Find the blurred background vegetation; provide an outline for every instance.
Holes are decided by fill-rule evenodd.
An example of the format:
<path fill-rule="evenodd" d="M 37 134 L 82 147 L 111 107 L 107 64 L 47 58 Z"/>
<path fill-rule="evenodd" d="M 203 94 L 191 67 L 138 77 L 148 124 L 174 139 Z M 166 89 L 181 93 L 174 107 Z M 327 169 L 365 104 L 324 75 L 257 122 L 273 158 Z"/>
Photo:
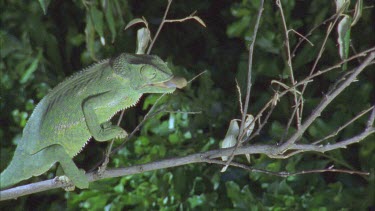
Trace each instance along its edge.
<path fill-rule="evenodd" d="M 375 151 L 374 134 L 358 144 L 352 145 L 347 149 L 331 151 L 324 154 L 310 153 L 294 156 L 285 160 L 275 160 L 262 155 L 252 156 L 253 167 L 274 171 L 286 171 L 293 172 L 327 167 L 333 165 L 338 168 L 373 172 L 369 177 L 335 173 L 313 174 L 283 178 L 231 168 L 226 173 L 220 173 L 221 166 L 209 164 L 195 164 L 100 181 L 90 184 L 90 189 L 68 192 L 58 189 L 22 197 L 15 201 L 0 202 L 0 210 L 63 210 L 67 209 L 112 210 L 176 210 L 227 210 L 334 210 L 369 209 L 374 203 L 375 193 L 374 175 Z M 223 0 L 209 1 L 173 1 L 168 18 L 182 18 L 197 10 L 197 15 L 207 24 L 206 29 L 192 20 L 179 24 L 166 24 L 152 51 L 168 62 L 176 74 L 190 79 L 204 70 L 208 71 L 186 88 L 164 98 L 162 104 L 167 110 L 198 111 L 203 113 L 192 115 L 185 113 L 162 113 L 149 120 L 138 134 L 111 158 L 110 167 L 120 167 L 149 162 L 168 157 L 185 155 L 218 148 L 231 119 L 240 117 L 235 77 L 244 91 L 247 68 L 248 48 L 260 1 L 227 1 Z M 135 17 L 146 17 L 154 34 L 161 20 L 168 1 L 162 0 L 147 1 L 103 0 L 41 0 L 46 6 L 46 15 L 38 1 L 0 0 L 1 13 L 0 44 L 1 61 L 0 66 L 1 79 L 0 117 L 1 161 L 0 170 L 4 169 L 10 160 L 25 123 L 36 105 L 48 91 L 73 73 L 99 60 L 114 56 L 122 52 L 135 52 L 136 27 L 124 31 L 125 25 Z M 270 85 L 272 79 L 288 82 L 283 30 L 279 11 L 274 1 L 266 1 L 255 49 L 252 93 L 249 113 L 256 114 L 275 91 Z M 359 76 L 359 82 L 353 84 L 335 100 L 305 134 L 302 141 L 311 141 L 324 137 L 374 102 L 374 86 L 375 76 L 373 66 Z M 289 0 L 282 1 L 288 26 L 303 34 L 336 13 L 334 1 L 311 0 L 307 1 Z M 364 10 L 360 20 L 351 32 L 352 55 L 375 45 L 375 16 L 373 0 L 364 1 L 364 6 L 373 6 Z M 322 25 L 309 38 L 315 46 L 304 43 L 297 51 L 293 61 L 297 82 L 307 75 L 324 38 L 327 25 Z M 277 143 L 281 138 L 290 114 L 291 98 L 281 100 L 266 127 L 253 142 L 265 144 Z M 315 79 L 309 86 L 305 96 L 305 117 L 316 106 L 323 94 L 342 72 L 338 70 Z M 100 161 L 105 152 L 106 144 L 92 141 L 75 160 L 78 166 L 88 171 Z M 131 132 L 159 95 L 147 95 L 136 107 L 126 111 L 122 126 Z M 339 61 L 335 32 L 328 40 L 325 52 L 319 64 L 319 68 L 329 67 Z M 355 135 L 365 127 L 366 117 L 360 120 L 329 141 L 334 142 Z M 54 177 L 54 167 L 48 173 L 24 182 L 24 184 Z M 290 33 L 292 47 L 296 45 L 298 37 Z M 356 66 L 360 61 L 348 63 L 349 68 Z M 350 9 L 354 9 L 355 1 L 351 1 Z M 243 158 L 235 160 L 245 162 Z"/>

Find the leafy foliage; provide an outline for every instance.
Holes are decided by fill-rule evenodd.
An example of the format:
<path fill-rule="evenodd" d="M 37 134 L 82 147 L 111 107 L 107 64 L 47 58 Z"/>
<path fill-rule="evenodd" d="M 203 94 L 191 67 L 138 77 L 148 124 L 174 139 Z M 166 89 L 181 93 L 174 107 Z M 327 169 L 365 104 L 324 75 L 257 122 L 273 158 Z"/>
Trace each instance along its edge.
<path fill-rule="evenodd" d="M 197 14 L 207 25 L 207 29 L 188 22 L 181 24 L 167 24 L 161 33 L 152 52 L 165 59 L 177 75 L 191 78 L 203 70 L 208 71 L 184 89 L 162 99 L 157 107 L 172 112 L 161 112 L 146 122 L 141 131 L 111 158 L 110 167 L 123 167 L 218 148 L 231 119 L 240 116 L 235 77 L 239 82 L 242 91 L 246 85 L 248 46 L 251 40 L 259 1 L 192 1 L 188 3 L 175 1 L 167 17 L 176 18 L 184 17 L 197 10 Z M 14 148 L 28 117 L 37 103 L 53 87 L 72 73 L 98 60 L 124 52 L 135 52 L 135 28 L 124 31 L 124 27 L 135 17 L 145 16 L 154 32 L 159 24 L 167 1 L 63 1 L 59 0 L 18 2 L 1 0 L 0 60 L 1 82 L 0 114 L 1 120 L 0 139 L 2 140 L 0 169 L 4 169 L 11 158 Z M 220 166 L 205 164 L 194 164 L 135 175 L 103 180 L 90 184 L 90 189 L 64 193 L 61 189 L 36 194 L 13 201 L 1 202 L 0 209 L 39 209 L 48 210 L 67 209 L 143 210 L 147 209 L 170 210 L 209 210 L 213 209 L 242 210 L 311 210 L 366 209 L 374 204 L 375 179 L 373 175 L 369 177 L 328 173 L 295 176 L 283 178 L 231 168 L 220 174 Z M 250 113 L 256 114 L 273 93 L 270 83 L 273 79 L 287 81 L 288 74 L 280 13 L 273 1 L 266 1 L 256 46 Z M 357 145 L 323 154 L 310 153 L 294 156 L 286 160 L 275 160 L 262 155 L 252 157 L 252 167 L 274 171 L 286 171 L 293 172 L 332 166 L 374 172 L 375 148 L 373 135 Z M 309 129 L 302 141 L 318 140 L 338 128 L 373 103 L 374 84 L 375 78 L 374 71 L 365 71 L 351 87 L 338 97 L 335 101 Z M 303 35 L 336 12 L 335 4 L 327 1 L 312 0 L 308 1 L 282 1 L 287 25 Z M 293 62 L 297 81 L 308 74 L 325 37 L 326 26 L 322 25 L 308 38 L 314 45 L 303 44 L 297 49 Z M 255 143 L 276 143 L 282 138 L 290 112 L 288 99 L 282 99 L 272 116 L 272 120 L 256 139 Z M 364 9 L 359 20 L 350 32 L 351 42 L 358 52 L 375 44 L 372 27 L 374 11 Z M 343 72 L 336 71 L 313 80 L 305 94 L 305 115 L 309 114 L 329 87 Z M 136 107 L 126 111 L 122 126 L 130 132 L 160 96 L 148 95 Z M 91 142 L 75 160 L 80 167 L 90 171 L 102 158 L 106 144 Z M 336 44 L 338 38 L 333 36 L 327 40 L 326 53 L 319 63 L 323 68 L 341 60 Z M 366 118 L 360 118 L 357 122 L 328 141 L 332 143 L 357 134 L 366 123 Z M 290 46 L 296 46 L 299 37 L 290 31 Z M 49 173 L 29 181 L 55 177 L 53 168 Z M 359 63 L 347 63 L 349 70 Z M 351 49 L 345 48 L 345 53 L 354 54 Z M 352 4 L 344 14 L 351 14 Z M 198 114 L 183 113 L 192 111 L 202 112 Z M 242 156 L 236 160 L 246 162 Z"/>

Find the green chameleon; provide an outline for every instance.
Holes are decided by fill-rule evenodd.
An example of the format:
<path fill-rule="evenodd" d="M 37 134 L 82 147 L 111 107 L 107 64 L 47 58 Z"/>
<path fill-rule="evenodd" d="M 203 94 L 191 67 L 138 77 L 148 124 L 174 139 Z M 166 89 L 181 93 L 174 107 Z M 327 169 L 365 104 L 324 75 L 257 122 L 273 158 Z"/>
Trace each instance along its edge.
<path fill-rule="evenodd" d="M 12 160 L 9 165 L 0 175 L 0 189 L 4 189 L 30 177 L 40 175 L 50 169 L 52 165 L 58 162 L 61 166 L 66 176 L 79 188 L 88 188 L 89 183 L 83 171 L 78 169 L 72 159 L 76 155 L 81 151 L 91 137 L 101 142 L 110 140 L 114 138 L 127 136 L 127 132 L 117 125 L 112 125 L 109 120 L 119 111 L 134 105 L 138 102 L 143 93 L 171 93 L 177 88 L 183 88 L 187 83 L 184 78 L 173 76 L 166 63 L 156 56 L 146 55 L 137 55 L 124 53 L 113 59 L 108 59 L 98 63 L 74 75 L 61 83 L 45 96 L 35 108 L 23 131 L 23 135 L 17 146 Z"/>

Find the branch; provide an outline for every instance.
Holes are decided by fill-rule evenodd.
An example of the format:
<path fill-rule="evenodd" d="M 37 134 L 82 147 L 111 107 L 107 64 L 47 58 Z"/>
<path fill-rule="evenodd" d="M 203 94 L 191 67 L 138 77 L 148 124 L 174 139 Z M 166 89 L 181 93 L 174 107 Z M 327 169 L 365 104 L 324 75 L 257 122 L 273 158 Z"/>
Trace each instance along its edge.
<path fill-rule="evenodd" d="M 347 148 L 347 146 L 359 142 L 368 136 L 375 132 L 375 127 L 372 127 L 365 130 L 361 133 L 351 138 L 332 144 L 321 145 L 307 144 L 300 144 L 292 145 L 290 149 L 296 150 L 300 150 L 304 152 L 308 151 L 321 152 L 323 153 L 329 151 L 336 149 L 342 148 L 343 149 Z"/>
<path fill-rule="evenodd" d="M 196 163 L 215 163 L 223 165 L 226 165 L 226 162 L 212 159 L 233 155 L 232 154 L 234 150 L 234 155 L 253 154 L 264 154 L 272 158 L 282 159 L 286 158 L 278 155 L 274 156 L 273 155 L 275 148 L 280 150 L 282 145 L 251 145 L 239 147 L 236 151 L 235 147 L 209 151 L 202 153 L 196 153 L 188 156 L 171 158 L 144 164 L 131 166 L 131 167 L 115 169 L 106 169 L 99 178 L 95 172 L 86 174 L 90 182 L 97 181 L 106 178 L 111 178 L 142 173 L 144 172 L 173 167 Z M 31 194 L 53 189 L 68 186 L 60 183 L 53 179 L 52 179 L 39 182 L 16 187 L 6 190 L 0 191 L 0 201 L 12 199 Z M 319 152 L 324 152 L 346 147 L 351 144 L 359 142 L 371 134 L 375 133 L 375 128 L 371 126 L 366 128 L 363 132 L 353 137 L 334 144 L 329 144 L 322 146 L 303 144 L 294 144 L 289 147 L 290 150 L 296 150 L 302 152 L 310 151 Z M 289 176 L 303 173 L 295 173 L 276 172 L 268 174 L 281 176 L 285 175 Z M 332 171 L 355 174 L 355 171 L 340 170 L 330 170 Z M 234 163 L 229 165 L 244 168 L 245 165 Z M 309 170 L 304 173 L 316 173 L 317 170 Z M 375 111 L 370 116 L 369 121 L 373 120 Z M 259 172 L 268 173 L 264 170 L 256 170 Z M 244 169 L 251 169 L 249 166 Z M 319 172 L 324 170 L 318 170 Z"/>
<path fill-rule="evenodd" d="M 301 126 L 300 130 L 299 130 L 293 135 L 283 144 L 275 152 L 275 154 L 281 154 L 286 150 L 300 138 L 311 124 L 315 121 L 317 117 L 319 117 L 324 109 L 329 105 L 331 101 L 337 97 L 340 93 L 354 81 L 355 81 L 356 77 L 374 60 L 375 56 L 375 51 L 372 51 L 367 57 L 362 64 L 360 64 L 348 78 L 337 87 L 337 89 L 333 90 L 330 94 L 325 95 L 320 103 Z"/>

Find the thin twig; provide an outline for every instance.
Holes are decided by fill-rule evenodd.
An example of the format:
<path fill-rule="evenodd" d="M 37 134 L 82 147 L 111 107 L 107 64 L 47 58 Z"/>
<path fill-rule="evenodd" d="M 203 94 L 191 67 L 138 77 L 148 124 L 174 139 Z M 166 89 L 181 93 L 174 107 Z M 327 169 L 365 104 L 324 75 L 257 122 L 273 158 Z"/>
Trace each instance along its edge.
<path fill-rule="evenodd" d="M 100 176 L 107 167 L 108 163 L 109 163 L 109 159 L 113 145 L 115 139 L 114 138 L 110 141 L 110 145 L 107 148 L 104 159 L 105 160 L 101 161 L 101 164 L 98 170 L 98 176 Z M 117 126 L 119 126 L 123 118 L 125 112 L 125 108 L 124 110 L 122 110 L 119 118 L 117 124 Z M 96 166 L 95 167 L 96 169 Z"/>
<path fill-rule="evenodd" d="M 344 11 L 344 7 L 342 7 L 335 18 L 333 22 L 328 27 L 326 35 L 323 41 L 322 45 L 316 58 L 312 68 L 310 71 L 309 76 L 313 74 L 321 57 L 322 56 L 325 49 L 325 46 L 332 31 L 338 20 L 340 16 Z M 303 99 L 302 97 L 307 87 L 307 84 L 305 84 L 302 89 L 301 94 L 298 101 L 298 105 L 300 105 L 300 109 L 298 113 L 303 114 L 303 102 L 302 104 Z"/>
<path fill-rule="evenodd" d="M 178 19 L 169 19 L 164 21 L 167 23 L 182 22 L 193 19 L 194 20 L 195 20 L 203 26 L 206 27 L 205 23 L 197 16 L 194 16 L 196 12 L 196 11 L 194 12 L 188 16 L 184 18 Z"/>
<path fill-rule="evenodd" d="M 111 154 L 113 154 L 122 148 L 123 148 L 127 141 L 131 139 L 140 128 L 145 122 L 147 120 L 154 114 L 154 109 L 155 111 L 156 106 L 158 103 L 166 94 L 165 93 L 161 95 L 155 102 L 147 113 L 142 120 L 131 133 L 126 138 L 118 147 L 111 152 Z"/>
<path fill-rule="evenodd" d="M 324 25 L 330 21 L 336 18 L 337 18 L 338 14 L 335 14 L 333 15 L 316 26 L 311 29 L 305 36 L 306 37 L 310 36 L 311 34 L 312 36 L 312 32 L 313 32 L 318 28 L 323 25 Z M 294 56 L 297 50 L 302 43 L 303 43 L 304 39 L 300 39 L 299 41 L 294 48 L 292 52 L 293 57 Z"/>
<path fill-rule="evenodd" d="M 241 116 L 242 116 L 244 115 L 243 110 L 242 99 L 241 90 L 237 80 L 236 78 L 235 83 L 236 81 L 236 86 L 238 95 L 238 99 L 240 108 Z"/>
<path fill-rule="evenodd" d="M 294 116 L 298 110 L 298 106 L 300 105 L 296 106 L 295 105 L 295 109 L 293 109 L 291 116 L 290 116 L 288 121 L 287 124 L 286 129 L 285 129 L 282 137 L 280 141 L 281 142 L 283 142 L 286 138 L 289 132 L 289 130 L 293 122 Z"/>
<path fill-rule="evenodd" d="M 205 69 L 204 71 L 203 71 L 197 75 L 195 76 L 186 83 L 191 83 L 193 81 L 197 78 L 199 77 L 207 72 Z"/>
<path fill-rule="evenodd" d="M 194 114 L 192 115 L 198 114 L 202 114 L 202 111 L 172 111 L 166 110 L 162 112 L 168 113 L 172 113 L 185 114 L 190 114 L 188 115 Z"/>
<path fill-rule="evenodd" d="M 244 105 L 244 109 L 242 113 L 243 114 L 241 120 L 240 131 L 235 148 L 233 149 L 232 153 L 228 159 L 227 164 L 228 166 L 230 163 L 233 159 L 235 150 L 240 146 L 242 140 L 246 133 L 244 129 L 246 116 L 248 108 L 250 98 L 252 83 L 251 81 L 252 77 L 252 71 L 253 55 L 256 38 L 257 33 L 259 28 L 260 21 L 264 8 L 264 0 L 262 0 L 259 7 L 258 12 L 257 19 L 254 28 L 253 38 L 249 49 L 249 58 L 248 71 L 247 84 L 247 88 L 246 97 Z"/>
<path fill-rule="evenodd" d="M 262 0 L 259 7 L 256 23 L 254 27 L 254 31 L 251 44 L 249 50 L 249 58 L 248 56 L 249 61 L 248 66 L 247 85 L 246 98 L 245 100 L 243 114 L 241 119 L 240 134 L 241 138 L 244 134 L 244 128 L 246 116 L 248 110 L 250 97 L 252 84 L 252 68 L 253 60 L 254 48 L 258 30 L 259 28 L 260 21 L 264 8 L 263 9 L 264 1 L 265 0 Z M 240 138 L 237 140 L 241 140 Z"/>
<path fill-rule="evenodd" d="M 279 7 L 282 23 L 284 29 L 285 43 L 285 44 L 287 51 L 287 64 L 289 72 L 290 78 L 292 85 L 295 85 L 296 82 L 295 82 L 293 70 L 292 59 L 290 50 L 289 37 L 288 31 L 284 14 L 281 1 L 280 0 L 276 0 L 276 5 Z M 298 101 L 297 94 L 297 90 L 293 90 L 294 98 L 294 108 L 296 111 L 292 113 L 292 115 L 290 119 L 293 119 L 294 114 L 296 118 L 296 123 L 297 129 L 299 129 L 301 124 L 301 117 L 302 113 L 299 113 L 299 104 L 303 101 Z"/>
<path fill-rule="evenodd" d="M 368 120 L 366 125 L 368 129 L 369 128 L 373 127 L 373 126 L 375 118 L 375 105 L 374 105 L 371 113 L 370 116 L 369 120 Z"/>
<path fill-rule="evenodd" d="M 273 111 L 276 106 L 276 104 L 272 103 L 269 105 L 271 106 L 268 112 L 267 113 L 266 117 L 263 120 L 263 122 L 260 121 L 260 117 L 262 116 L 259 116 L 259 122 L 257 130 L 254 132 L 253 132 L 251 136 L 244 140 L 243 139 L 243 143 L 247 142 L 251 140 L 255 137 L 260 134 L 260 132 L 266 124 L 267 124 L 268 120 L 273 112 Z M 253 121 L 256 121 L 255 117 Z M 250 126 L 252 124 L 251 122 Z"/>
<path fill-rule="evenodd" d="M 155 42 L 165 22 L 167 15 L 169 11 L 170 6 L 172 2 L 172 0 L 168 0 L 168 3 L 162 20 L 161 24 L 160 24 L 156 33 L 148 49 L 147 54 L 151 54 L 150 53 Z"/>
<path fill-rule="evenodd" d="M 293 29 L 289 29 L 288 32 L 289 33 L 291 31 L 298 35 L 304 40 L 306 40 L 306 42 L 308 42 L 311 46 L 315 46 L 314 45 L 308 38 L 304 36 L 300 33 L 297 31 Z"/>

